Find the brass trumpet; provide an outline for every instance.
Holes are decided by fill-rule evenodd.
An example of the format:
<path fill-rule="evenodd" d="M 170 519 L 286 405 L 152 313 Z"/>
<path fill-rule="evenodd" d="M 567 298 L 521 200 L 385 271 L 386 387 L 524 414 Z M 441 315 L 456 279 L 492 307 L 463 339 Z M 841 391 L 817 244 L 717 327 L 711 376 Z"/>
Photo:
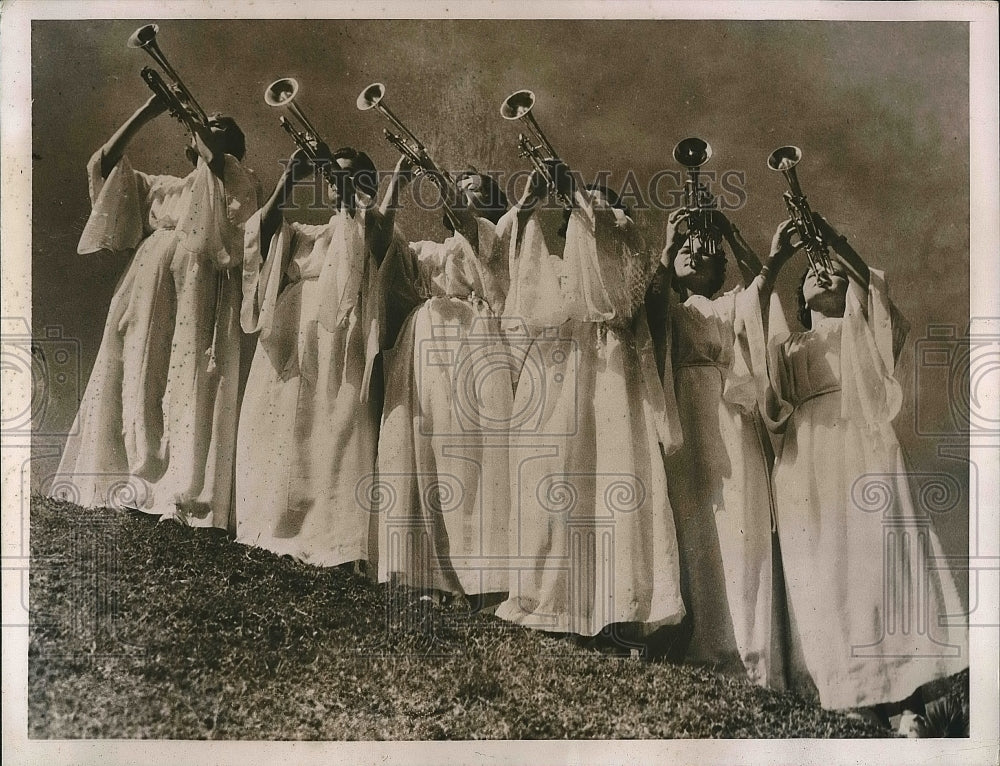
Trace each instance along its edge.
<path fill-rule="evenodd" d="M 573 206 L 573 201 L 569 195 L 559 191 L 553 167 L 562 163 L 551 143 L 548 141 L 531 112 L 537 99 L 531 90 L 519 90 L 509 95 L 501 104 L 500 113 L 501 117 L 510 121 L 522 120 L 529 135 L 520 132 L 518 139 L 519 156 L 528 158 L 534 168 L 548 180 L 549 190 L 554 193 L 564 207 L 569 208 Z"/>
<path fill-rule="evenodd" d="M 715 198 L 699 180 L 699 169 L 712 157 L 713 151 L 709 143 L 698 137 L 689 137 L 678 142 L 673 150 L 673 156 L 676 161 L 687 169 L 688 178 L 685 183 L 685 200 L 684 205 L 690 212 L 686 223 L 690 239 L 696 239 L 703 244 L 704 249 L 700 251 L 710 257 L 717 254 L 720 237 L 720 233 L 711 226 L 711 213 L 716 207 Z M 696 246 L 692 242 L 692 250 Z"/>
<path fill-rule="evenodd" d="M 266 87 L 264 94 L 264 100 L 267 105 L 273 108 L 287 108 L 289 112 L 299 123 L 298 128 L 284 114 L 280 118 L 280 123 L 296 144 L 308 157 L 312 161 L 317 160 L 317 146 L 322 141 L 312 124 L 296 101 L 300 86 L 297 80 L 293 78 L 279 78 Z"/>
<path fill-rule="evenodd" d="M 289 77 L 276 80 L 266 87 L 264 94 L 264 102 L 272 108 L 286 108 L 298 123 L 298 127 L 283 114 L 280 118 L 280 124 L 291 137 L 295 143 L 332 186 L 336 185 L 334 168 L 327 158 L 319 156 L 318 147 L 320 143 L 325 143 L 296 100 L 300 89 L 299 81 Z"/>
<path fill-rule="evenodd" d="M 808 260 L 818 279 L 830 282 L 833 269 L 829 254 L 828 245 L 815 221 L 811 210 L 798 182 L 795 166 L 802 160 L 802 151 L 797 146 L 781 146 L 770 154 L 767 161 L 768 168 L 784 175 L 789 187 L 783 194 L 786 205 Z"/>
<path fill-rule="evenodd" d="M 415 175 L 427 175 L 440 191 L 445 212 L 455 231 L 459 231 L 459 220 L 447 200 L 458 192 L 457 185 L 452 177 L 436 165 L 420 141 L 394 114 L 384 102 L 385 85 L 378 81 L 366 87 L 356 99 L 357 110 L 364 111 L 374 109 L 384 116 L 400 133 L 395 133 L 386 128 L 383 129 L 384 138 L 412 163 Z"/>
<path fill-rule="evenodd" d="M 149 67 L 144 67 L 140 74 L 149 87 L 167 106 L 168 112 L 193 132 L 199 127 L 207 127 L 209 121 L 207 115 L 163 54 L 156 41 L 159 28 L 157 24 L 147 24 L 134 31 L 127 41 L 127 47 L 144 49 L 161 68 L 171 82 L 166 82 L 157 71 Z"/>

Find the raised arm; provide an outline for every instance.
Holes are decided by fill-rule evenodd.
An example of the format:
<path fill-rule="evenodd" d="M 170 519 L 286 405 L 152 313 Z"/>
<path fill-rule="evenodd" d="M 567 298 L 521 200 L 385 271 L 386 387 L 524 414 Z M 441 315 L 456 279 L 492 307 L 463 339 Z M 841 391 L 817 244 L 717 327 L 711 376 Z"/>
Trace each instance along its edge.
<path fill-rule="evenodd" d="M 402 191 L 411 180 L 413 175 L 412 171 L 413 167 L 412 163 L 406 155 L 401 155 L 395 167 L 388 187 L 379 208 L 379 212 L 388 220 L 390 224 L 394 224 L 394 217 L 399 205 L 399 197 Z"/>
<path fill-rule="evenodd" d="M 846 268 L 850 278 L 856 282 L 867 292 L 870 279 L 870 272 L 869 268 L 862 258 L 849 244 L 847 238 L 838 232 L 827 220 L 817 213 L 814 213 L 814 219 L 824 237 L 832 248 L 838 259 Z"/>
<path fill-rule="evenodd" d="M 381 263 L 392 240 L 395 224 L 395 216 L 399 206 L 399 197 L 402 190 L 412 180 L 412 163 L 405 155 L 401 155 L 395 167 L 388 187 L 379 208 L 374 225 L 372 251 L 377 262 Z"/>
<path fill-rule="evenodd" d="M 261 254 L 263 258 L 267 257 L 271 241 L 283 222 L 282 204 L 291 199 L 293 189 L 295 184 L 307 177 L 313 172 L 313 168 L 306 155 L 301 149 L 297 149 L 290 158 L 272 193 L 261 208 L 261 224 L 260 228 L 261 244 Z"/>
<path fill-rule="evenodd" d="M 759 258 L 742 236 L 738 228 L 730 222 L 728 218 L 721 211 L 715 210 L 712 215 L 712 223 L 722 234 L 729 246 L 740 270 L 745 285 L 749 285 L 761 270 L 762 266 Z"/>
<path fill-rule="evenodd" d="M 518 230 L 522 230 L 539 202 L 544 198 L 547 190 L 547 181 L 544 176 L 539 170 L 535 169 L 530 174 L 521 196 L 514 206 L 518 222 Z"/>
<path fill-rule="evenodd" d="M 193 137 L 193 146 L 198 155 L 202 157 L 214 175 L 222 179 L 225 166 L 225 154 L 221 138 L 210 127 L 194 122 L 191 126 Z"/>
<path fill-rule="evenodd" d="M 792 243 L 792 237 L 797 231 L 792 220 L 788 219 L 778 225 L 772 240 L 769 256 L 760 271 L 761 286 L 759 292 L 759 308 L 763 330 L 764 341 L 767 345 L 769 328 L 770 300 L 779 272 L 797 251 L 802 247 L 801 243 Z M 771 423 L 779 421 L 782 404 L 778 393 L 769 384 L 765 394 L 764 408 L 766 416 Z"/>
<path fill-rule="evenodd" d="M 166 111 L 166 107 L 160 99 L 154 94 L 114 133 L 101 149 L 101 175 L 105 180 L 121 159 L 127 146 L 137 133 L 148 123 Z"/>
<path fill-rule="evenodd" d="M 458 196 L 464 193 L 453 184 L 449 184 L 447 188 L 455 193 L 453 197 L 450 193 L 445 201 L 450 207 L 457 221 L 456 231 L 464 237 L 472 246 L 475 252 L 479 254 L 479 241 L 478 214 Z"/>
<path fill-rule="evenodd" d="M 797 251 L 802 247 L 801 243 L 792 243 L 792 237 L 796 232 L 795 224 L 790 218 L 779 224 L 772 239 L 771 248 L 767 261 L 760 270 L 758 275 L 761 279 L 761 288 L 759 292 L 761 318 L 763 325 L 764 337 L 767 339 L 770 299 L 779 272 Z"/>

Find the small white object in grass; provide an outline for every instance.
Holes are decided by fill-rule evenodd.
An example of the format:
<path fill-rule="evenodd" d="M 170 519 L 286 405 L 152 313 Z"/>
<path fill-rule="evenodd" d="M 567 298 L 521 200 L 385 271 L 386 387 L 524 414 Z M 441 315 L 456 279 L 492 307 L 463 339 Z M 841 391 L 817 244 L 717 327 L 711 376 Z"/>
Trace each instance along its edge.
<path fill-rule="evenodd" d="M 929 736 L 929 731 L 927 723 L 923 716 L 907 709 L 900 717 L 897 733 L 908 738 L 924 738 Z"/>

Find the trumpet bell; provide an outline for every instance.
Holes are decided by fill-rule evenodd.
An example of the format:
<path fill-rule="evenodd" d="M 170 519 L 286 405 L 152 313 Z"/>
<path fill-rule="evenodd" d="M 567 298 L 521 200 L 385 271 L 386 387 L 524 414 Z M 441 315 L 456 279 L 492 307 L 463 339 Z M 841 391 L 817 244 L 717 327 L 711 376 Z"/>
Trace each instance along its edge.
<path fill-rule="evenodd" d="M 157 24 L 153 23 L 142 26 L 134 31 L 127 41 L 127 47 L 132 48 L 146 48 L 154 43 L 159 29 Z"/>
<path fill-rule="evenodd" d="M 768 168 L 774 171 L 781 172 L 785 172 L 792 169 L 799 163 L 802 158 L 802 150 L 795 146 L 790 145 L 781 147 L 772 152 L 769 156 L 767 162 Z"/>
<path fill-rule="evenodd" d="M 688 168 L 697 168 L 704 164 L 712 157 L 713 151 L 709 143 L 698 137 L 689 137 L 678 142 L 673 150 L 673 158 L 680 164 Z"/>
<path fill-rule="evenodd" d="M 500 109 L 500 113 L 503 118 L 507 120 L 518 120 L 529 114 L 535 103 L 535 94 L 530 90 L 520 90 L 511 94 L 503 101 Z"/>
<path fill-rule="evenodd" d="M 268 106 L 275 107 L 284 107 L 293 102 L 297 95 L 300 87 L 298 81 L 293 78 L 281 78 L 271 83 L 265 90 L 264 97 L 265 102 Z"/>
<path fill-rule="evenodd" d="M 385 94 L 385 85 L 379 82 L 376 82 L 366 87 L 359 95 L 356 101 L 357 110 L 366 111 L 378 106 Z"/>

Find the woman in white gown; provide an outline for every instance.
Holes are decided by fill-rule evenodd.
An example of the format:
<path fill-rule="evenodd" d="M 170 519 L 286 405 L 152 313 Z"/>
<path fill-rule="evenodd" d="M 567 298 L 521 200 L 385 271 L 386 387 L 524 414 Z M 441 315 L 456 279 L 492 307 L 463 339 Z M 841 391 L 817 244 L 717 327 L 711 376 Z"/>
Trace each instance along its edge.
<path fill-rule="evenodd" d="M 539 630 L 593 636 L 640 624 L 645 629 L 679 622 L 685 612 L 680 593 L 677 545 L 659 441 L 674 447 L 679 436 L 675 407 L 665 405 L 642 301 L 653 265 L 634 224 L 606 189 L 576 191 L 566 225 L 564 247 L 556 229 L 564 212 L 540 209 L 523 222 L 517 219 L 511 239 L 511 288 L 507 316 L 528 328 L 527 347 L 517 385 L 511 429 L 511 470 L 510 597 L 497 610 L 498 617 Z"/>
<path fill-rule="evenodd" d="M 373 493 L 379 503 L 380 533 L 379 577 L 425 591 L 480 599 L 507 590 L 507 523 L 510 506 L 507 433 L 513 395 L 510 358 L 500 325 L 509 280 L 504 233 L 509 229 L 506 197 L 493 179 L 470 169 L 459 174 L 445 225 L 452 233 L 444 242 L 420 241 L 394 252 L 382 265 L 380 303 L 405 318 L 399 330 L 391 329 L 384 341 L 385 399 L 378 454 L 378 484 Z M 400 164 L 401 181 L 409 176 L 408 162 Z"/>
<path fill-rule="evenodd" d="M 241 165 L 246 142 L 233 119 L 216 115 L 194 133 L 187 155 L 197 167 L 184 178 L 133 171 L 124 150 L 139 129 L 166 109 L 155 95 L 92 157 L 88 165 L 92 210 L 77 252 L 136 251 L 113 298 L 97 358 L 51 492 L 86 506 L 127 506 L 197 526 L 229 527 L 242 343 L 238 319 L 241 291 L 239 273 L 243 249 L 242 223 L 258 206 L 259 187 L 252 173 Z"/>
<path fill-rule="evenodd" d="M 237 452 L 237 540 L 322 567 L 374 560 L 373 508 L 362 489 L 374 474 L 380 399 L 379 380 L 372 389 L 372 368 L 377 349 L 378 322 L 372 299 L 377 268 L 392 238 L 392 227 L 370 203 L 376 191 L 376 171 L 368 156 L 348 147 L 332 153 L 321 144 L 332 171 L 329 193 L 333 212 L 327 224 L 310 225 L 287 221 L 281 204 L 291 198 L 293 186 L 315 170 L 301 149 L 295 152 L 266 204 L 247 222 L 243 285 L 242 327 L 247 333 L 260 333 L 242 406 Z"/>
<path fill-rule="evenodd" d="M 666 458 L 669 493 L 677 528 L 684 598 L 691 627 L 684 659 L 741 675 L 761 685 L 781 685 L 781 642 L 774 640 L 772 605 L 772 527 L 770 486 L 770 447 L 756 405 L 767 375 L 763 355 L 752 361 L 749 350 L 762 348 L 763 332 L 760 317 L 757 275 L 761 263 L 721 211 L 713 211 L 709 235 L 717 239 L 715 253 L 710 256 L 706 244 L 680 225 L 690 221 L 688 210 L 682 208 L 670 215 L 662 265 L 646 303 L 666 387 L 673 385 L 684 439 L 679 449 Z M 718 296 L 725 279 L 724 237 L 746 283 Z"/>
<path fill-rule="evenodd" d="M 824 708 L 864 708 L 906 699 L 923 683 L 968 668 L 967 630 L 958 593 L 933 528 L 914 505 L 903 455 L 891 424 L 901 405 L 901 388 L 895 376 L 895 364 L 907 327 L 888 297 L 883 274 L 867 265 L 829 224 L 817 215 L 822 234 L 834 247 L 830 276 L 808 269 L 799 290 L 804 332 L 784 332 L 782 318 L 771 312 L 768 356 L 770 383 L 766 412 L 769 425 L 779 437 L 773 479 L 775 503 L 791 621 L 788 679 L 793 689 L 817 695 Z M 776 271 L 794 252 L 789 221 L 777 230 L 772 247 L 773 266 L 766 275 L 765 290 L 770 290 Z"/>

